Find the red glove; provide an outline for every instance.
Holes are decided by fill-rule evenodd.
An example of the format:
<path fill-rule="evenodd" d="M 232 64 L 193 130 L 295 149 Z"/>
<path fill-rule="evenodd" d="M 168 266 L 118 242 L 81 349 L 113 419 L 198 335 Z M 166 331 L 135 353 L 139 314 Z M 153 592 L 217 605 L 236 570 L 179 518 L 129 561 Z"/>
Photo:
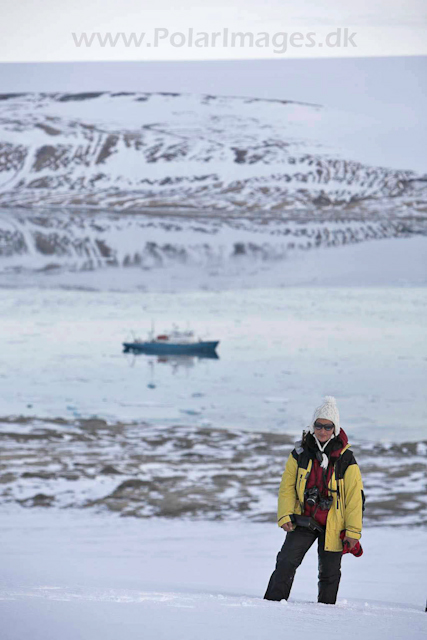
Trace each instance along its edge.
<path fill-rule="evenodd" d="M 360 544 L 359 540 L 357 540 L 355 545 L 351 548 L 350 549 L 350 545 L 348 541 L 344 541 L 343 546 L 343 555 L 347 553 L 351 553 L 352 554 L 356 557 L 360 557 L 363 553 L 363 549 L 361 545 Z M 343 540 L 345 536 L 345 531 L 341 531 L 340 535 L 340 539 Z"/>

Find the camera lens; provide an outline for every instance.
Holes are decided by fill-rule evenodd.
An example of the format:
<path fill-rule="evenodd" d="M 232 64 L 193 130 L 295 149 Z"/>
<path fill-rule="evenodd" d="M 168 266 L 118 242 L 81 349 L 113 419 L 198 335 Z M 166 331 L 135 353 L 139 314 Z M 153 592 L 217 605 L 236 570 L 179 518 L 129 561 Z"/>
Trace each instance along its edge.
<path fill-rule="evenodd" d="M 317 487 L 313 487 L 309 489 L 308 489 L 305 494 L 307 504 L 311 507 L 315 505 L 318 501 L 319 495 L 319 491 Z"/>

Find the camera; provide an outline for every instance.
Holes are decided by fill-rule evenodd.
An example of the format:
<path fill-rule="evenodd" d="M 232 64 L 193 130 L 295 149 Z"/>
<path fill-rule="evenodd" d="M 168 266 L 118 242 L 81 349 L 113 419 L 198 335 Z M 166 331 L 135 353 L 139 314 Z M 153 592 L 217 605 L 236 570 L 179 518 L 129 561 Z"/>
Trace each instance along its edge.
<path fill-rule="evenodd" d="M 318 502 L 320 510 L 328 510 L 332 507 L 333 497 L 329 495 L 325 497 L 320 496 L 320 492 L 317 486 L 313 487 L 305 491 L 305 498 L 308 506 L 311 507 L 315 506 Z"/>
<path fill-rule="evenodd" d="M 305 498 L 308 506 L 313 507 L 318 502 L 319 498 L 319 491 L 318 487 L 315 486 L 311 488 L 306 490 L 305 494 Z"/>
<path fill-rule="evenodd" d="M 320 509 L 324 510 L 328 510 L 332 507 L 333 497 L 328 495 L 328 496 L 320 498 L 319 503 L 319 505 Z"/>

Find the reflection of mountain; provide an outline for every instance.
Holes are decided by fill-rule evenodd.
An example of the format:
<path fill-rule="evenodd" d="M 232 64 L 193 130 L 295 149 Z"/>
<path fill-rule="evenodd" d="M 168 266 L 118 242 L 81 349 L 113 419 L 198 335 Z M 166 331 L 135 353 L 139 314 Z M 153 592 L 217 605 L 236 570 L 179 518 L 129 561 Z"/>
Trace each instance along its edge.
<path fill-rule="evenodd" d="M 151 215 L 69 213 L 31 213 L 4 209 L 0 214 L 0 271 L 28 269 L 52 273 L 55 269 L 76 270 L 90 270 L 105 266 L 138 267 L 142 270 L 184 264 L 215 269 L 244 263 L 246 258 L 251 265 L 282 260 L 291 250 L 337 246 L 390 237 L 408 236 L 412 233 L 426 233 L 423 219 L 396 215 L 393 211 L 387 218 L 373 215 L 371 220 L 342 216 L 336 217 L 331 213 L 325 213 L 322 220 L 315 215 L 297 221 L 285 216 L 278 218 L 267 213 L 249 217 L 235 217 L 229 214 L 212 217 L 195 215 Z"/>
<path fill-rule="evenodd" d="M 214 210 L 314 211 L 318 207 L 338 207 L 347 211 L 370 211 L 376 202 L 392 200 L 394 208 L 418 207 L 416 200 L 425 202 L 426 184 L 413 172 L 368 166 L 351 160 L 330 142 L 324 116 L 326 110 L 319 106 L 285 101 L 170 93 L 89 93 L 85 94 L 21 94 L 0 96 L 0 205 L 67 205 L 139 210 L 144 207 L 183 206 Z M 349 127 L 353 124 L 346 120 L 333 123 L 335 127 Z"/>

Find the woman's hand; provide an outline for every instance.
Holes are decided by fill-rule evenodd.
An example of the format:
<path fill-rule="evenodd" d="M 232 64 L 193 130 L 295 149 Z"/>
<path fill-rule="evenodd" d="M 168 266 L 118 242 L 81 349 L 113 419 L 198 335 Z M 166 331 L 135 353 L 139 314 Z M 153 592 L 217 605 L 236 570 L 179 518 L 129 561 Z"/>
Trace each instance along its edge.
<path fill-rule="evenodd" d="M 289 532 L 293 530 L 293 524 L 292 522 L 288 522 L 283 525 L 282 524 L 282 529 L 283 529 L 287 532 Z"/>
<path fill-rule="evenodd" d="M 348 542 L 350 549 L 351 549 L 355 546 L 358 541 L 357 539 L 352 538 L 345 536 L 343 540 L 343 543 Z"/>

